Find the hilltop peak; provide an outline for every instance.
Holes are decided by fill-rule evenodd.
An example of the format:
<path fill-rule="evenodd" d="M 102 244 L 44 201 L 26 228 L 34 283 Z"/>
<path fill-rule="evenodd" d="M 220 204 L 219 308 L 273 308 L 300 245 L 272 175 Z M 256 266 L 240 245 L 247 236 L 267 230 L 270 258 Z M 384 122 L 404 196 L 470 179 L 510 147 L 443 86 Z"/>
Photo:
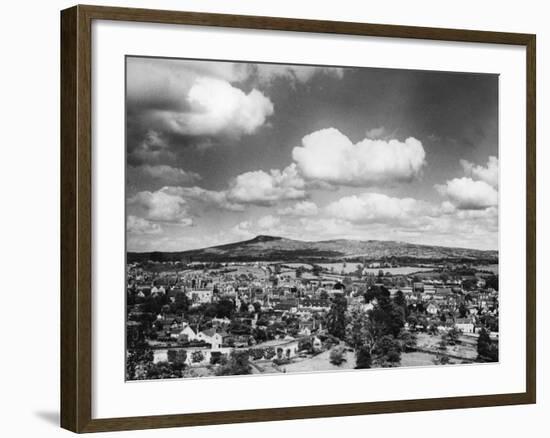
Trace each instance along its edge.
<path fill-rule="evenodd" d="M 283 238 L 278 236 L 262 235 L 257 235 L 256 237 L 248 241 L 251 242 L 267 242 L 274 241 L 283 240 Z"/>

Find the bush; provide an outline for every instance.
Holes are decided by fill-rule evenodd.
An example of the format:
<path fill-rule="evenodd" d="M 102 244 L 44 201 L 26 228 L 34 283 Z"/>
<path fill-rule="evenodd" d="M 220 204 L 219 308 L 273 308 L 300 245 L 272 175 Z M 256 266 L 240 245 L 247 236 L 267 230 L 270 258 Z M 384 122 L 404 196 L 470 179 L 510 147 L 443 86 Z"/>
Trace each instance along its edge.
<path fill-rule="evenodd" d="M 258 360 L 263 358 L 265 352 L 263 348 L 256 348 L 250 350 L 250 355 L 253 360 Z"/>
<path fill-rule="evenodd" d="M 344 352 L 342 348 L 336 347 L 331 350 L 330 355 L 330 363 L 334 365 L 340 366 L 342 363 L 346 361 L 345 357 L 344 356 Z"/>
<path fill-rule="evenodd" d="M 274 348 L 272 347 L 268 347 L 264 349 L 264 357 L 267 359 L 272 359 L 276 354 L 276 352 Z"/>
<path fill-rule="evenodd" d="M 229 375 L 239 375 L 250 374 L 250 367 L 248 364 L 249 356 L 249 352 L 246 350 L 233 350 L 230 355 L 227 361 L 217 370 L 216 374 L 220 376 Z"/>
<path fill-rule="evenodd" d="M 198 350 L 193 352 L 191 357 L 193 363 L 198 363 L 203 361 L 204 359 L 204 355 L 202 351 Z"/>
<path fill-rule="evenodd" d="M 210 358 L 210 364 L 212 365 L 216 365 L 222 363 L 222 358 L 223 354 L 220 352 L 212 352 Z"/>
<path fill-rule="evenodd" d="M 183 350 L 179 349 L 177 350 L 168 350 L 167 355 L 169 364 L 170 363 L 177 364 L 184 364 L 187 358 L 187 354 L 186 350 Z"/>
<path fill-rule="evenodd" d="M 372 360 L 371 356 L 370 351 L 367 347 L 362 347 L 357 350 L 356 355 L 356 369 L 366 369 L 371 368 L 372 364 Z"/>

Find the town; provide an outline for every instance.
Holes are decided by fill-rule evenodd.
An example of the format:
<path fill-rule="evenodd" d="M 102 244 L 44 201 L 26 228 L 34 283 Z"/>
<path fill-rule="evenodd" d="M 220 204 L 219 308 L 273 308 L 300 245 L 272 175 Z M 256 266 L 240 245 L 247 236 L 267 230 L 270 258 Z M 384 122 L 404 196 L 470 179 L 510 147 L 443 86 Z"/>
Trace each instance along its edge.
<path fill-rule="evenodd" d="M 498 361 L 498 265 L 480 266 L 470 263 L 420 264 L 416 266 L 397 266 L 388 262 L 350 263 L 344 260 L 338 263 L 230 262 L 134 262 L 127 265 L 127 380 L 274 373 L 308 372 L 383 367 L 439 365 Z"/>

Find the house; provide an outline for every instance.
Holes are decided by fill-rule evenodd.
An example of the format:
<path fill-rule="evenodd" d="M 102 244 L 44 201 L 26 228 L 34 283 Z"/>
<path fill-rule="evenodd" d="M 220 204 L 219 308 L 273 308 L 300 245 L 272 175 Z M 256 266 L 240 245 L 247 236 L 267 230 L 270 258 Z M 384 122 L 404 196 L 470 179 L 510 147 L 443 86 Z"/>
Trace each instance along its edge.
<path fill-rule="evenodd" d="M 432 302 L 430 302 L 426 308 L 426 312 L 431 315 L 436 315 L 439 311 L 439 306 Z"/>
<path fill-rule="evenodd" d="M 322 342 L 319 337 L 315 336 L 312 341 L 312 346 L 313 350 L 317 352 L 322 350 Z"/>
<path fill-rule="evenodd" d="M 179 334 L 178 340 L 183 342 L 187 342 L 197 340 L 197 335 L 190 326 L 189 324 L 185 323 L 184 323 L 182 329 Z"/>
<path fill-rule="evenodd" d="M 210 328 L 199 332 L 197 336 L 197 340 L 205 342 L 211 344 L 211 349 L 220 349 L 225 339 L 228 335 L 224 332 L 217 332 L 215 328 Z"/>
<path fill-rule="evenodd" d="M 164 286 L 156 287 L 158 286 L 153 286 L 151 289 L 151 295 L 164 295 L 166 292 Z"/>
<path fill-rule="evenodd" d="M 213 290 L 207 289 L 197 289 L 186 292 L 188 299 L 194 304 L 206 304 L 212 301 L 213 294 Z"/>
<path fill-rule="evenodd" d="M 455 322 L 455 327 L 460 330 L 464 333 L 475 333 L 475 326 L 474 321 L 470 318 L 457 318 Z"/>

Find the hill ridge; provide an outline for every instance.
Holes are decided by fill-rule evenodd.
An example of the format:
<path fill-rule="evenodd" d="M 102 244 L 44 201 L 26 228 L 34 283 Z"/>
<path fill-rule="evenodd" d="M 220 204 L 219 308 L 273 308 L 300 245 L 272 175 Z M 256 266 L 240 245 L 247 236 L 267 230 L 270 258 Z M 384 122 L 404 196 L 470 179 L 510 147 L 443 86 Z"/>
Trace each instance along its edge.
<path fill-rule="evenodd" d="M 468 261 L 479 260 L 487 262 L 498 262 L 498 251 L 428 245 L 396 241 L 372 240 L 338 239 L 315 241 L 305 241 L 277 236 L 265 235 L 258 235 L 251 239 L 192 250 L 169 252 L 157 251 L 140 253 L 136 252 L 127 252 L 127 262 L 151 260 L 156 261 L 177 261 L 186 260 L 210 262 L 235 261 L 299 261 L 326 262 L 342 260 L 370 260 L 393 259 L 400 261 L 422 260 L 437 261 Z"/>

